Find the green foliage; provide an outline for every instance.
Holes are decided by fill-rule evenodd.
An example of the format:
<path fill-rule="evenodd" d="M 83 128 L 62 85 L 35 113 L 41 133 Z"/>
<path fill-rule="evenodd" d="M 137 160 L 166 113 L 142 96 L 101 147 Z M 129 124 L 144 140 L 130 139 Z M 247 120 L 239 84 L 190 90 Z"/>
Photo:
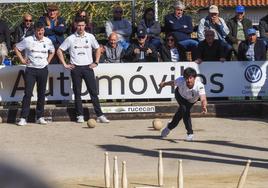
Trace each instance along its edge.
<path fill-rule="evenodd" d="M 102 2 L 101 0 L 98 2 L 83 2 L 61 3 L 57 3 L 60 8 L 61 15 L 66 19 L 67 23 L 71 23 L 74 15 L 79 9 L 83 9 L 87 11 L 91 17 L 91 18 L 99 27 L 104 26 L 105 21 L 111 18 L 112 14 L 112 7 L 119 3 L 123 8 L 125 17 L 131 20 L 132 9 L 131 2 L 127 1 L 109 2 Z M 21 22 L 22 15 L 26 13 L 33 15 L 33 19 L 36 20 L 46 12 L 47 3 L 20 3 L 22 4 L 14 3 L 8 4 L 0 4 L 0 15 L 2 19 L 6 20 L 9 25 L 11 29 L 13 28 Z M 135 8 L 135 23 L 139 22 L 143 15 L 144 10 L 149 7 L 154 8 L 153 0 L 137 0 Z M 160 23 L 164 23 L 163 22 L 164 15 L 168 14 L 172 9 L 170 8 L 174 0 L 159 0 L 159 6 L 158 11 L 159 19 Z M 195 19 L 197 9 L 190 6 L 191 1 L 187 1 L 189 6 L 187 6 L 186 13 L 192 15 Z"/>

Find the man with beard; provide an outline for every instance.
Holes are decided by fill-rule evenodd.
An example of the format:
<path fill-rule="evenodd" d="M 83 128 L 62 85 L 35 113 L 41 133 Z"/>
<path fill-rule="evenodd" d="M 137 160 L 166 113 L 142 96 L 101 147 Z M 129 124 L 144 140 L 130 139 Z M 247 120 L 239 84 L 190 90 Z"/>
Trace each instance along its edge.
<path fill-rule="evenodd" d="M 167 127 L 162 130 L 161 135 L 163 137 L 167 137 L 167 136 L 171 131 L 173 129 L 178 125 L 181 119 L 183 119 L 184 124 L 187 131 L 187 135 L 186 140 L 188 141 L 192 141 L 193 139 L 193 133 L 191 120 L 190 111 L 192 107 L 198 100 L 200 98 L 201 101 L 202 113 L 207 113 L 207 102 L 205 90 L 204 86 L 200 81 L 196 79 L 197 74 L 195 70 L 192 68 L 186 68 L 183 73 L 183 76 L 178 77 L 175 81 L 162 82 L 158 85 L 162 88 L 166 86 L 178 86 L 175 90 L 175 97 L 179 105 L 179 107 L 177 111 L 174 115 L 172 121 L 168 123 Z"/>

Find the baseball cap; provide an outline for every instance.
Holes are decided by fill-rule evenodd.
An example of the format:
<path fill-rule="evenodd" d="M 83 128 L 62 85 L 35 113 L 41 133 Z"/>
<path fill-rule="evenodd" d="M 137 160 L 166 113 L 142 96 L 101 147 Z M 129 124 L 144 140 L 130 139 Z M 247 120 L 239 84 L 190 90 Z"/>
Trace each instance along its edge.
<path fill-rule="evenodd" d="M 240 5 L 236 6 L 235 12 L 236 11 L 237 13 L 241 13 L 245 12 L 245 7 L 241 5 Z"/>
<path fill-rule="evenodd" d="M 50 4 L 47 6 L 47 10 L 58 10 L 59 9 L 58 5 L 54 4 Z"/>
<path fill-rule="evenodd" d="M 249 28 L 247 31 L 247 35 L 249 36 L 250 35 L 256 35 L 256 30 L 253 28 Z"/>
<path fill-rule="evenodd" d="M 44 28 L 45 28 L 45 24 L 43 22 L 39 21 L 37 22 L 35 22 L 34 27 L 35 29 Z"/>
<path fill-rule="evenodd" d="M 185 9 L 185 5 L 180 1 L 175 1 L 173 5 L 174 8 L 178 8 Z"/>
<path fill-rule="evenodd" d="M 144 37 L 148 34 L 147 33 L 145 29 L 141 29 L 137 31 L 137 36 L 140 37 Z"/>
<path fill-rule="evenodd" d="M 209 8 L 209 13 L 219 13 L 218 7 L 215 5 L 211 5 Z"/>

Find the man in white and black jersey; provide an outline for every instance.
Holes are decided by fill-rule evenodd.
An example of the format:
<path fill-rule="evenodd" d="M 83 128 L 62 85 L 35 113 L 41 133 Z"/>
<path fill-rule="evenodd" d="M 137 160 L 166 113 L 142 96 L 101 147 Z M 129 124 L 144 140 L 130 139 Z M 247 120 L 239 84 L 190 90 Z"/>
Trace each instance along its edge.
<path fill-rule="evenodd" d="M 81 95 L 82 79 L 84 79 L 88 91 L 97 117 L 97 121 L 103 123 L 108 123 L 110 122 L 104 115 L 101 109 L 98 96 L 95 75 L 93 69 L 98 66 L 99 61 L 101 53 L 101 49 L 97 41 L 93 35 L 85 31 L 86 23 L 83 18 L 77 17 L 75 21 L 76 25 L 76 32 L 65 39 L 66 40 L 62 43 L 57 51 L 57 54 L 61 62 L 65 68 L 71 70 L 71 74 L 74 96 L 75 94 L 75 106 L 77 118 L 77 123 L 83 123 L 84 121 L 82 102 Z M 62 53 L 68 49 L 70 56 L 70 64 L 67 64 Z M 95 55 L 95 62 L 93 62 L 92 51 L 93 47 L 96 50 Z"/>
<path fill-rule="evenodd" d="M 193 133 L 191 120 L 190 111 L 195 102 L 197 102 L 200 97 L 201 102 L 202 112 L 203 113 L 207 113 L 207 102 L 205 90 L 204 86 L 200 81 L 196 79 L 197 74 L 195 70 L 192 68 L 186 68 L 184 71 L 183 76 L 179 77 L 174 81 L 162 82 L 158 85 L 162 88 L 166 86 L 177 86 L 175 90 L 175 97 L 179 105 L 179 107 L 177 111 L 173 117 L 172 121 L 168 123 L 167 127 L 162 130 L 161 135 L 162 137 L 166 137 L 170 132 L 173 129 L 178 125 L 180 120 L 183 119 L 184 124 L 187 131 L 187 135 L 186 140 L 188 141 L 192 141 L 193 139 Z"/>
<path fill-rule="evenodd" d="M 37 123 L 42 124 L 47 124 L 43 116 L 44 112 L 45 94 L 48 74 L 48 70 L 47 66 L 50 62 L 55 52 L 54 47 L 50 39 L 44 36 L 45 29 L 45 25 L 41 22 L 37 22 L 34 26 L 34 35 L 26 37 L 20 42 L 16 44 L 14 50 L 21 63 L 26 65 L 25 74 L 25 94 L 23 98 L 21 116 L 20 120 L 16 125 L 21 126 L 28 124 L 26 120 L 29 114 L 32 94 L 35 83 L 37 83 L 37 100 L 36 113 Z M 21 52 L 24 51 L 24 53 Z"/>

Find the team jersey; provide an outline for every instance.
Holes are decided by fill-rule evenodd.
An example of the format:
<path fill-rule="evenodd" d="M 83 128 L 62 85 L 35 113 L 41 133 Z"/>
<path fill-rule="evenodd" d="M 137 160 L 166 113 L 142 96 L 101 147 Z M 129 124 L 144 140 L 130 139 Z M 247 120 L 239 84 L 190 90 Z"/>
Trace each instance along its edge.
<path fill-rule="evenodd" d="M 195 79 L 195 82 L 193 88 L 189 89 L 186 84 L 186 82 L 183 76 L 180 77 L 178 77 L 175 81 L 175 85 L 176 85 L 179 92 L 181 96 L 187 100 L 187 101 L 191 103 L 195 103 L 199 98 L 202 95 L 206 95 L 204 85 L 197 79 Z"/>
<path fill-rule="evenodd" d="M 66 40 L 61 44 L 59 48 L 64 51 L 68 50 L 70 54 L 70 63 L 76 65 L 80 66 L 87 65 L 93 63 L 92 52 L 92 48 L 96 49 L 99 48 L 99 45 L 96 39 L 92 34 L 86 32 L 82 35 L 77 34 L 79 33 L 75 33 L 66 38 Z"/>
<path fill-rule="evenodd" d="M 35 35 L 24 38 L 21 42 L 20 42 L 16 44 L 16 48 L 20 51 L 25 51 L 25 58 L 29 60 L 29 62 L 27 65 L 27 67 L 36 68 L 40 69 L 46 67 L 48 64 L 47 57 L 48 59 L 48 53 L 52 53 L 56 50 L 55 49 L 50 39 L 46 37 L 44 37 L 40 40 L 38 40 Z"/>

